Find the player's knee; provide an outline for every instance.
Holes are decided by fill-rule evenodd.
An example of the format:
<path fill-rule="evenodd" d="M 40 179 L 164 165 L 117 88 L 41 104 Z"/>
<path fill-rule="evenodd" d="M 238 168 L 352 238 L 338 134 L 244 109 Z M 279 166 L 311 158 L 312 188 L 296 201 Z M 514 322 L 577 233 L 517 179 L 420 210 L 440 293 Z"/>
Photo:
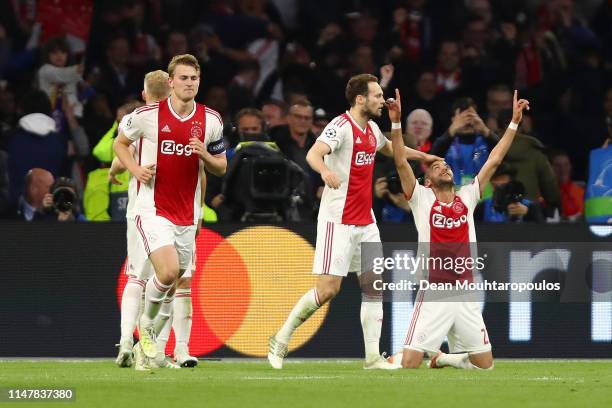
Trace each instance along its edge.
<path fill-rule="evenodd" d="M 421 361 L 417 361 L 414 359 L 403 359 L 402 362 L 402 368 L 411 369 L 418 369 L 420 366 L 421 365 Z"/>
<path fill-rule="evenodd" d="M 494 366 L 494 364 L 493 360 L 484 360 L 486 361 L 481 361 L 477 364 L 471 363 L 479 369 L 484 370 L 493 370 Z"/>

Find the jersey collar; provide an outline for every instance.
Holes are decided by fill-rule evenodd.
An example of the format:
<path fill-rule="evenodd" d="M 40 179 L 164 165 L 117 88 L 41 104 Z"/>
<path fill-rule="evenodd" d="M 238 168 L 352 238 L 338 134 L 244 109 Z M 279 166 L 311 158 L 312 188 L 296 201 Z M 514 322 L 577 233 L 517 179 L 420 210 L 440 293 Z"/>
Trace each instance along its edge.
<path fill-rule="evenodd" d="M 178 120 L 182 122 L 184 122 L 192 118 L 194 115 L 197 109 L 197 105 L 194 100 L 194 106 L 192 112 L 187 116 L 183 118 L 180 117 L 173 109 L 173 108 L 171 104 L 171 97 L 168 97 L 167 101 L 169 109 L 173 116 Z"/>

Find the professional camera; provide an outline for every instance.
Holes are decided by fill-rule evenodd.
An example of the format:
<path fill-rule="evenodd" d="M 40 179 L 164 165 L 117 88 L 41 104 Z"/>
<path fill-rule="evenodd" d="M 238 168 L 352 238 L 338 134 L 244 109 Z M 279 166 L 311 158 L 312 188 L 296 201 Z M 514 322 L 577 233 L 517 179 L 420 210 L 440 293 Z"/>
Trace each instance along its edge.
<path fill-rule="evenodd" d="M 72 210 L 77 200 L 76 187 L 75 183 L 70 178 L 60 177 L 55 182 L 49 190 L 53 197 L 53 206 L 57 212 L 66 212 Z"/>
<path fill-rule="evenodd" d="M 518 181 L 511 181 L 496 188 L 492 198 L 494 209 L 500 213 L 507 213 L 507 208 L 509 204 L 521 202 L 525 193 L 525 189 L 522 183 Z"/>
<path fill-rule="evenodd" d="M 399 194 L 403 193 L 403 190 L 401 185 L 401 181 L 397 172 L 398 171 L 392 171 L 386 175 L 386 178 L 388 189 L 391 194 Z"/>

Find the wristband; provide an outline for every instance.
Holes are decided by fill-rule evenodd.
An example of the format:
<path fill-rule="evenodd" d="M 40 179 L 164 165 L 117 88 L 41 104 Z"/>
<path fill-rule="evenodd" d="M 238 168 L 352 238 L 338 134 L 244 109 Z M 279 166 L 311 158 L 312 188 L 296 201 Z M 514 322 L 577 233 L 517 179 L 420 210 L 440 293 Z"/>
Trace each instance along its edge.
<path fill-rule="evenodd" d="M 401 130 L 402 126 L 401 127 L 401 122 L 393 122 L 391 125 L 391 130 L 399 130 L 397 129 Z"/>
<path fill-rule="evenodd" d="M 519 124 L 515 123 L 516 122 L 511 121 L 508 127 L 510 129 L 516 131 L 518 128 Z"/>

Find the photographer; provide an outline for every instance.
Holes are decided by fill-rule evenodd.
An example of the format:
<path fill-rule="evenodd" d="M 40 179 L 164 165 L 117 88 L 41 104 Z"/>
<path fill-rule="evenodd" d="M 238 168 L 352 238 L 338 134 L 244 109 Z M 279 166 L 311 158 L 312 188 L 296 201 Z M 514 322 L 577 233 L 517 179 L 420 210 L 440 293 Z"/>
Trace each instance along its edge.
<path fill-rule="evenodd" d="M 382 206 L 380 216 L 381 222 L 397 223 L 410 221 L 411 217 L 411 209 L 403 193 L 398 175 L 396 171 L 392 171 L 386 176 L 377 179 L 374 186 L 374 196 L 382 201 Z"/>
<path fill-rule="evenodd" d="M 518 181 L 513 180 L 515 173 L 514 169 L 505 163 L 502 163 L 492 177 L 490 181 L 493 188 L 493 197 L 482 200 L 477 206 L 474 213 L 474 218 L 479 221 L 483 221 L 492 223 L 521 222 L 543 222 L 543 217 L 542 210 L 539 203 L 530 201 L 524 197 L 525 191 L 523 184 Z"/>
<path fill-rule="evenodd" d="M 64 177 L 60 177 L 54 182 L 49 191 L 43 198 L 42 203 L 44 215 L 40 220 L 49 221 L 57 221 L 61 222 L 70 221 L 87 221 L 86 217 L 81 212 L 78 200 L 77 187 L 73 180 Z"/>

